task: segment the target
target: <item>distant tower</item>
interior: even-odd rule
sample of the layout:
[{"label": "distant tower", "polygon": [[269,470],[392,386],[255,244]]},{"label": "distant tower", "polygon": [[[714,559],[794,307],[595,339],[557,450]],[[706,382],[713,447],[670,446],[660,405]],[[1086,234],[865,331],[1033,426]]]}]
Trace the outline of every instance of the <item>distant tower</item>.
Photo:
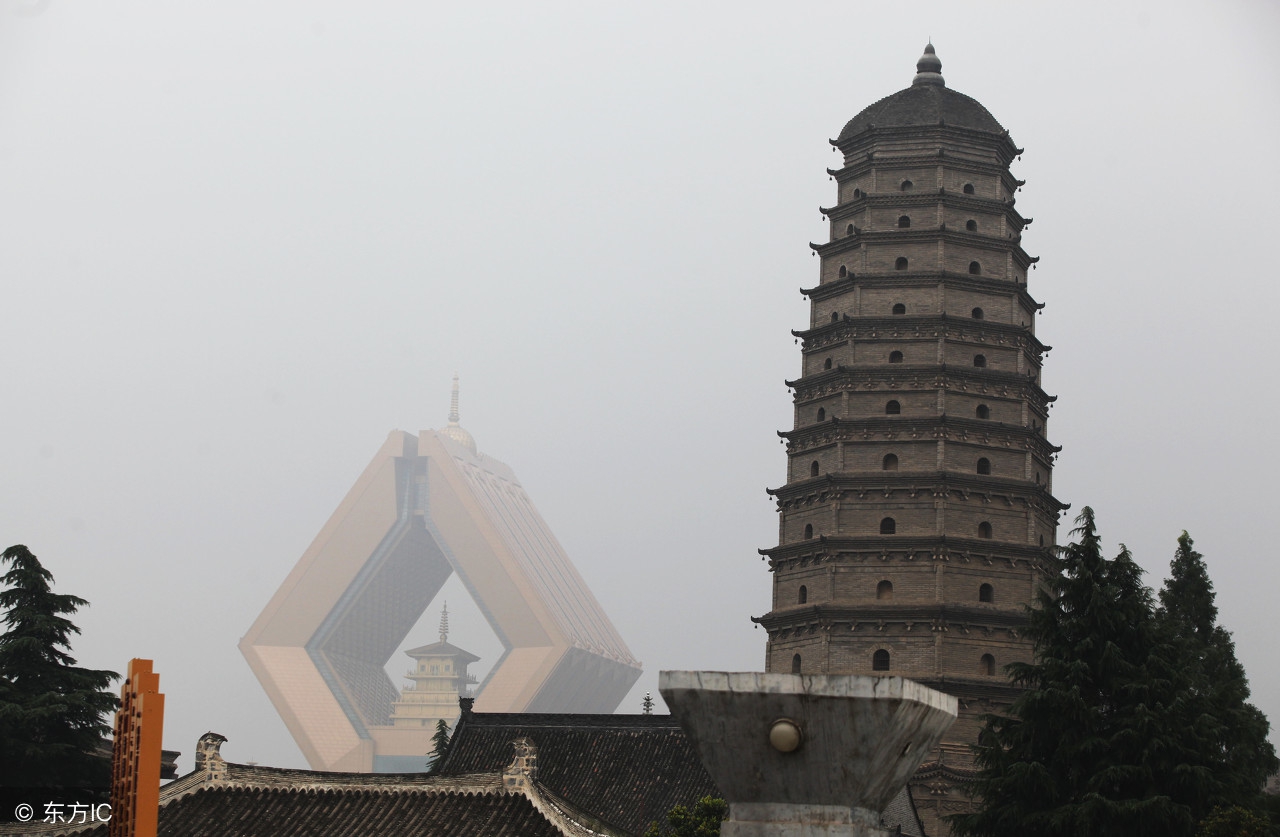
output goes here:
[{"label": "distant tower", "polygon": [[458,696],[471,682],[465,667],[478,658],[447,644],[447,619],[442,619],[441,642],[407,652],[415,659],[411,688],[401,689],[384,668],[449,578],[456,573],[504,649],[475,691],[476,712],[611,713],[617,708],[642,670],[509,466],[477,449],[475,440],[459,423],[458,377],[454,375],[448,426],[413,434],[394,429],[240,643],[241,651],[314,770],[391,772],[421,770],[423,755],[431,751],[434,719],[456,717]]},{"label": "distant tower", "polygon": [[402,689],[400,699],[394,702],[391,717],[392,726],[417,728],[428,727],[434,729],[437,720],[443,719],[451,723],[458,713],[458,697],[470,697],[469,687],[478,681],[467,673],[467,666],[480,658],[447,642],[448,632],[447,601],[442,609],[439,642],[405,651],[416,663],[404,676],[414,683]]},{"label": "distant tower", "polygon": [[822,211],[830,222],[829,242],[812,246],[820,258],[819,285],[804,291],[811,303],[810,328],[795,333],[802,341],[802,375],[794,382],[794,429],[785,433],[789,469],[785,486],[773,491],[780,515],[779,545],[765,551],[774,578],[772,611],[758,620],[768,630],[768,672],[882,674],[909,677],[960,698],[961,717],[918,775],[914,796],[931,834],[946,833],[937,817],[968,806],[962,788],[982,713],[1003,709],[1016,694],[1002,673],[1007,662],[1031,660],[1032,646],[1022,635],[1025,606],[1032,600],[1064,506],[1050,494],[1055,447],[1045,438],[1050,397],[1039,386],[1045,346],[1035,336],[1035,317],[1042,306],[1027,293],[1027,273],[1036,260],[1021,248],[1022,231],[1031,222],[1013,208],[1020,182],[1008,168],[1021,151],[983,105],[946,87],[931,43],[921,58],[911,86],[869,106],[851,120],[832,143],[843,153],[843,167],[828,172],[839,183],[837,204]]}]

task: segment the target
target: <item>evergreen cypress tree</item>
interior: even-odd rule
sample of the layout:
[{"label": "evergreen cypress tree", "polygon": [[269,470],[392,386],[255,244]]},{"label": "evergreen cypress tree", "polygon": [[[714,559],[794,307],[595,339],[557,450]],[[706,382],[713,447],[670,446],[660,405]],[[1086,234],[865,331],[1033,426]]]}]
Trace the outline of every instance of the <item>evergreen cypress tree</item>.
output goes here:
[{"label": "evergreen cypress tree", "polygon": [[1171,655],[1167,665],[1179,683],[1176,724],[1181,733],[1178,766],[1166,776],[1173,792],[1190,801],[1195,819],[1204,819],[1213,809],[1256,805],[1264,781],[1280,766],[1273,746],[1268,742],[1269,722],[1263,713],[1248,702],[1250,692],[1245,670],[1236,658],[1230,633],[1218,624],[1214,590],[1202,556],[1185,530],[1180,536],[1168,579],[1160,592],[1157,622]]},{"label": "evergreen cypress tree", "polygon": [[429,772],[435,773],[439,771],[448,754],[450,742],[450,727],[444,719],[438,719],[435,732],[432,737],[433,744],[432,759]]},{"label": "evergreen cypress tree", "polygon": [[1163,708],[1172,701],[1173,683],[1153,675],[1149,660],[1158,643],[1151,592],[1141,584],[1141,570],[1124,549],[1113,562],[1103,559],[1093,511],[1086,506],[1077,520],[1076,541],[1062,550],[1054,572],[1029,613],[1029,633],[1035,642],[1035,662],[1009,665],[1012,682],[1026,690],[1015,700],[1007,716],[988,716],[976,757],[981,773],[975,789],[982,800],[982,810],[953,818],[954,833],[971,837],[1076,837],[1117,834],[1127,837],[1191,835],[1195,826],[1188,806],[1162,793],[1156,776],[1168,767],[1169,738],[1168,715]]},{"label": "evergreen cypress tree", "polygon": [[114,672],[83,669],[70,654],[70,636],[80,631],[67,617],[89,603],[84,598],[52,592],[53,576],[24,545],[15,545],[5,550],[0,560],[10,565],[0,580],[7,588],[0,591],[1,624],[7,629],[0,637],[0,773],[0,786],[83,786],[103,784],[109,777],[109,763],[92,753],[112,731],[105,717],[116,708],[118,701],[106,688],[118,675]]}]

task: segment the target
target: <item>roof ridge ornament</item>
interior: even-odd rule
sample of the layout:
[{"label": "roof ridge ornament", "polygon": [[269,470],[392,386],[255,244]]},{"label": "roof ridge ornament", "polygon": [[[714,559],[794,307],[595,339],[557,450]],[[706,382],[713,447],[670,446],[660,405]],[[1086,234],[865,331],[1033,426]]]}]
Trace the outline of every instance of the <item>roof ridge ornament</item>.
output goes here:
[{"label": "roof ridge ornament", "polygon": [[917,63],[917,73],[913,79],[912,86],[925,85],[945,86],[945,80],[941,74],[942,64],[936,53],[930,39]]},{"label": "roof ridge ornament", "polygon": [[442,610],[439,634],[441,644],[442,643],[446,642],[449,629],[447,605],[447,601],[445,601]]}]

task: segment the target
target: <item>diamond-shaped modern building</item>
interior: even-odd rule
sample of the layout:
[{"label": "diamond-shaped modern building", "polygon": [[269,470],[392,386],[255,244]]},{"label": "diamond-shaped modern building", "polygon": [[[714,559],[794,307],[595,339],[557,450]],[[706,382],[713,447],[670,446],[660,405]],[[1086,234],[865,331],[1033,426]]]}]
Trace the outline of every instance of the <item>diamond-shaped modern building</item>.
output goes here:
[{"label": "diamond-shaped modern building", "polygon": [[393,708],[401,693],[383,668],[452,573],[457,573],[506,650],[476,691],[476,711],[606,713],[614,711],[642,671],[508,465],[478,452],[471,436],[458,425],[456,379],[449,427],[416,435],[396,430],[389,437],[240,643],[241,650],[312,767],[319,770],[381,771],[422,769],[434,725],[415,728],[392,725]]}]

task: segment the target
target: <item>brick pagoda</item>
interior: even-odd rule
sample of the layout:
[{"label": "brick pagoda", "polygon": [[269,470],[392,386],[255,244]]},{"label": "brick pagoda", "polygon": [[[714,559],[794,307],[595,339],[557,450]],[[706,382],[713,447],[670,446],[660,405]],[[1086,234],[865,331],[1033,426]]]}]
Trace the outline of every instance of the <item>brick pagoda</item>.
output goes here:
[{"label": "brick pagoda", "polygon": [[911,793],[931,834],[947,833],[937,818],[969,807],[963,784],[973,773],[969,746],[977,740],[981,714],[1006,708],[1015,693],[1002,671],[1007,663],[1032,659],[1024,612],[1041,579],[1063,505],[1052,496],[1052,466],[1058,450],[1045,436],[1051,397],[1041,387],[1041,365],[1049,348],[1034,335],[1039,303],[1028,293],[1028,273],[1036,261],[1022,249],[1022,232],[1031,221],[1015,209],[1015,194],[1023,184],[1009,170],[1021,150],[981,103],[946,87],[934,48],[928,45],[911,86],[863,109],[831,143],[843,153],[843,167],[828,172],[838,184],[837,205],[821,210],[829,222],[829,242],[812,245],[821,262],[817,286],[803,291],[811,303],[810,328],[795,333],[802,345],[802,374],[794,382],[794,429],[783,433],[789,462],[786,485],[773,491],[780,514],[779,545],[764,551],[774,577],[772,611],[757,620],[768,630],[767,672],[900,675],[959,697],[961,717],[915,776]]}]

